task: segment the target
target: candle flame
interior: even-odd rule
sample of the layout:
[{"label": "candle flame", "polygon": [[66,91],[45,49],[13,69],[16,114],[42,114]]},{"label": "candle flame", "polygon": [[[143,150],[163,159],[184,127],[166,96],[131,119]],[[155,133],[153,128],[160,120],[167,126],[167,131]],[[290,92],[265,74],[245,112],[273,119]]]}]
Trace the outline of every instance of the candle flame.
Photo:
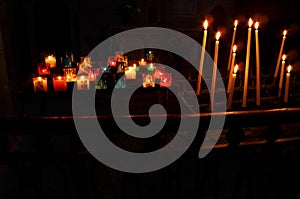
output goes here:
[{"label": "candle flame", "polygon": [[255,25],[255,29],[257,30],[259,26],[259,22],[256,22]]},{"label": "candle flame", "polygon": [[238,24],[238,20],[235,20],[234,25],[235,29],[236,28]]},{"label": "candle flame", "polygon": [[234,74],[236,74],[238,70],[238,64],[236,64],[234,68]]},{"label": "candle flame", "polygon": [[287,30],[284,30],[283,33],[284,36],[286,36],[287,32]]},{"label": "candle flame", "polygon": [[253,21],[250,17],[249,20],[249,22],[248,23],[250,29],[253,24]]},{"label": "candle flame", "polygon": [[237,49],[237,45],[234,45],[233,48],[233,53],[235,53]]},{"label": "candle flame", "polygon": [[207,30],[208,26],[208,20],[205,20],[203,24],[204,29]]},{"label": "candle flame", "polygon": [[55,57],[53,55],[49,55],[47,58],[47,60],[55,60]]},{"label": "candle flame", "polygon": [[57,79],[60,80],[63,78],[60,76],[58,76]]},{"label": "candle flame", "polygon": [[290,72],[292,68],[292,66],[290,64],[287,68],[288,73],[290,73]]},{"label": "candle flame", "polygon": [[136,64],[133,64],[133,67],[136,67]]},{"label": "candle flame", "polygon": [[85,79],[85,76],[81,75],[83,76],[80,76],[80,79],[83,80]]},{"label": "candle flame", "polygon": [[216,40],[220,40],[219,39],[221,35],[221,32],[219,30],[216,34]]},{"label": "candle flame", "polygon": [[42,79],[42,77],[38,77],[38,81],[41,81]]},{"label": "candle flame", "polygon": [[285,60],[287,56],[284,54],[282,56],[282,61],[286,61]]}]

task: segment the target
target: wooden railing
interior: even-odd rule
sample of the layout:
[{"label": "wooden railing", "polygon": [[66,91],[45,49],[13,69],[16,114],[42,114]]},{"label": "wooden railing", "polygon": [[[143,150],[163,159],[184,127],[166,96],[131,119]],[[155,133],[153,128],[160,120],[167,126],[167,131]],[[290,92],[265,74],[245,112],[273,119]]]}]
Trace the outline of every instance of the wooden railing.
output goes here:
[{"label": "wooden railing", "polygon": [[[205,158],[199,159],[198,154],[206,129],[212,115],[210,112],[189,115],[171,114],[167,115],[170,122],[166,131],[170,134],[177,133],[172,124],[178,122],[178,118],[188,119],[194,117],[200,117],[200,123],[198,133],[192,145],[184,155],[166,168],[153,172],[141,174],[133,174],[117,171],[106,166],[96,160],[85,148],[78,137],[72,116],[26,116],[10,118],[1,118],[0,141],[0,177],[0,198],[120,198],[133,198],[142,199],[163,197],[164,198],[241,198],[299,198],[297,183],[293,181],[299,179],[300,173],[299,167],[300,157],[300,126],[299,122],[300,114],[300,108],[285,108],[258,110],[240,110],[217,113],[212,113],[216,117],[226,115],[223,132],[216,146]],[[96,116],[112,134],[111,138],[122,146],[133,145],[138,148],[143,147],[148,148],[150,143],[133,141],[123,136],[113,122],[113,117],[109,115]],[[135,115],[134,118],[137,123],[142,122],[148,119],[148,115]],[[233,137],[238,136],[237,142],[231,142],[228,136],[230,129]],[[234,131],[241,128],[245,135],[240,137]],[[91,117],[85,116],[81,120],[89,120]],[[156,140],[152,140],[152,145],[157,145]]]}]

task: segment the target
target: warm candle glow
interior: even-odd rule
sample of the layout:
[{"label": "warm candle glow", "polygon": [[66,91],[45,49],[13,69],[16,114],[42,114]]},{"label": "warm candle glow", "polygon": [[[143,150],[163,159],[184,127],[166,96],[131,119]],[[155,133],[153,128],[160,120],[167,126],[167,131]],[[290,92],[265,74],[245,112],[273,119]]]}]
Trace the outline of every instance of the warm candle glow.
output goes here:
[{"label": "warm candle glow", "polygon": [[238,20],[235,20],[234,25],[235,29],[236,28],[238,24]]},{"label": "warm candle glow", "polygon": [[250,54],[251,38],[251,27],[253,24],[253,22],[251,18],[249,20],[248,26],[249,24],[248,33],[247,45],[246,58],[245,70],[244,85],[243,94],[242,107],[246,107],[247,98],[248,86],[249,67],[250,61]]},{"label": "warm candle glow", "polygon": [[221,35],[221,32],[219,30],[216,34],[216,40],[220,40],[219,39]]},{"label": "warm candle glow", "polygon": [[60,76],[58,76],[57,79],[60,80],[63,78]]},{"label": "warm candle glow", "polygon": [[283,36],[281,45],[279,55],[277,61],[277,63],[274,75],[274,83],[275,83],[277,75],[278,75],[279,68],[281,57],[282,59],[282,54],[283,50],[286,37],[287,31],[288,30],[284,30],[283,32]]},{"label": "warm candle glow", "polygon": [[238,64],[236,64],[234,68],[234,74],[236,74],[238,70]]},{"label": "warm candle glow", "polygon": [[257,30],[259,26],[259,22],[256,22],[255,25],[255,29]]},{"label": "warm candle glow", "polygon": [[253,24],[253,21],[250,17],[249,20],[249,22],[248,23],[250,29]]},{"label": "warm candle glow", "polygon": [[133,67],[136,67],[136,64],[133,64]]},{"label": "warm candle glow", "polygon": [[235,44],[233,47],[233,53],[235,53],[237,49],[237,46]]},{"label": "warm candle glow", "polygon": [[287,105],[288,102],[289,94],[289,86],[290,76],[290,72],[292,68],[292,67],[290,64],[287,68],[288,73],[287,71],[286,76],[286,83],[285,88],[284,101]]},{"label": "warm candle glow", "polygon": [[201,86],[202,75],[204,59],[205,50],[207,35],[207,33],[208,22],[209,21],[205,20],[203,25],[205,30],[204,30],[202,47],[200,59],[199,68],[198,76],[197,80],[196,95],[199,95],[200,94]]},{"label": "warm candle glow", "polygon": [[204,29],[207,30],[208,26],[208,20],[205,20],[203,24]]},{"label": "warm candle glow", "polygon": [[282,61],[285,61],[286,57],[285,53],[283,56],[282,54]]},{"label": "warm candle glow", "polygon": [[80,79],[83,80],[85,79],[85,76],[80,76]]},{"label": "warm candle glow", "polygon": [[48,58],[48,60],[54,60],[54,57],[51,55],[49,55]]},{"label": "warm candle glow", "polygon": [[40,77],[38,77],[38,81],[41,81],[43,79]]},{"label": "warm candle glow", "polygon": [[290,64],[287,68],[288,73],[290,73],[290,72],[292,68],[292,66]]},{"label": "warm candle glow", "polygon": [[231,80],[231,82],[229,86],[228,94],[227,105],[227,109],[231,109],[232,100],[233,98],[233,94],[235,86],[236,74],[238,70],[238,64],[236,64],[234,68],[234,72],[231,76],[230,74]]},{"label": "warm candle glow", "polygon": [[50,55],[46,57],[45,58],[45,63],[49,65],[50,68],[52,68],[56,66],[56,57],[52,56],[54,55]]}]

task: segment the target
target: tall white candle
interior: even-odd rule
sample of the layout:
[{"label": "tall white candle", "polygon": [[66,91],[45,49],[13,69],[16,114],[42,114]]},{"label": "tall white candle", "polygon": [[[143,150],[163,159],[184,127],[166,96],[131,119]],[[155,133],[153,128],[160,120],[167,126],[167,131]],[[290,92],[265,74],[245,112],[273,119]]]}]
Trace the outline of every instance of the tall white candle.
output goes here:
[{"label": "tall white candle", "polygon": [[228,98],[227,103],[227,109],[231,109],[233,96],[235,82],[236,78],[236,74],[238,70],[238,65],[236,64],[234,68],[234,73],[230,74],[231,77],[232,75],[232,81],[231,86],[229,90]]},{"label": "tall white candle", "polygon": [[211,104],[210,109],[213,110],[214,106],[215,87],[216,85],[216,77],[217,65],[218,59],[219,43],[219,39],[221,35],[221,33],[219,30],[216,35],[215,49],[214,56],[214,62],[212,75],[211,90]]},{"label": "tall white candle", "polygon": [[274,82],[277,77],[279,69],[280,63],[281,57],[282,59],[282,54],[284,46],[284,45],[286,38],[287,30],[284,30],[283,32],[283,36],[281,45],[279,54],[278,58],[275,72],[274,77]]},{"label": "tall white candle", "polygon": [[256,48],[256,105],[259,106],[260,106],[260,60],[259,45],[258,30],[259,24],[257,21],[255,24],[255,30],[256,28],[255,32]]},{"label": "tall white candle", "polygon": [[292,67],[290,64],[287,69],[286,78],[285,93],[284,98],[284,102],[286,103],[288,102],[289,90],[290,73],[290,72],[292,68]]},{"label": "tall white candle", "polygon": [[278,95],[279,99],[281,96],[281,92],[283,83],[283,79],[285,66],[286,55],[284,53],[282,56],[282,63],[280,77],[279,86]]},{"label": "tall white candle", "polygon": [[[230,68],[232,65],[231,66],[232,61],[231,61],[233,54],[231,53],[233,50],[234,45],[235,41],[236,31],[238,23],[238,20],[235,20],[234,25],[232,40],[230,50],[228,64],[227,70],[230,70]],[[230,78],[231,75],[229,75]],[[228,73],[230,74],[232,73]]]},{"label": "tall white candle", "polygon": [[232,55],[232,60],[230,69],[229,78],[228,82],[227,93],[229,93],[229,90],[231,86],[232,81],[232,77],[231,74],[233,73],[235,61],[237,47],[238,46],[234,45]]},{"label": "tall white candle", "polygon": [[248,24],[249,25],[248,32],[247,48],[246,57],[245,73],[244,82],[243,98],[242,101],[242,107],[246,107],[247,98],[248,82],[249,69],[250,53],[251,37],[251,27],[253,24],[253,22],[251,18],[250,17]]},{"label": "tall white candle", "polygon": [[205,20],[203,25],[204,29],[203,39],[202,48],[200,59],[199,69],[198,76],[197,86],[196,91],[196,95],[200,95],[201,85],[202,75],[204,59],[206,45],[207,33],[208,24],[208,20]]}]

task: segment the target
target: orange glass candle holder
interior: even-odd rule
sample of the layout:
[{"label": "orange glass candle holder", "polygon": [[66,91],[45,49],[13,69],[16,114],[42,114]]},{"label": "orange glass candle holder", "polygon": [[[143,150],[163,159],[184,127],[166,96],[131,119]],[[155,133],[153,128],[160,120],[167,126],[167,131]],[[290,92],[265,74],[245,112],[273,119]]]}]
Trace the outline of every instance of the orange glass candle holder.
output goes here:
[{"label": "orange glass candle holder", "polygon": [[45,77],[39,77],[41,76],[32,78],[33,82],[34,92],[46,92],[48,91],[47,78]]}]

